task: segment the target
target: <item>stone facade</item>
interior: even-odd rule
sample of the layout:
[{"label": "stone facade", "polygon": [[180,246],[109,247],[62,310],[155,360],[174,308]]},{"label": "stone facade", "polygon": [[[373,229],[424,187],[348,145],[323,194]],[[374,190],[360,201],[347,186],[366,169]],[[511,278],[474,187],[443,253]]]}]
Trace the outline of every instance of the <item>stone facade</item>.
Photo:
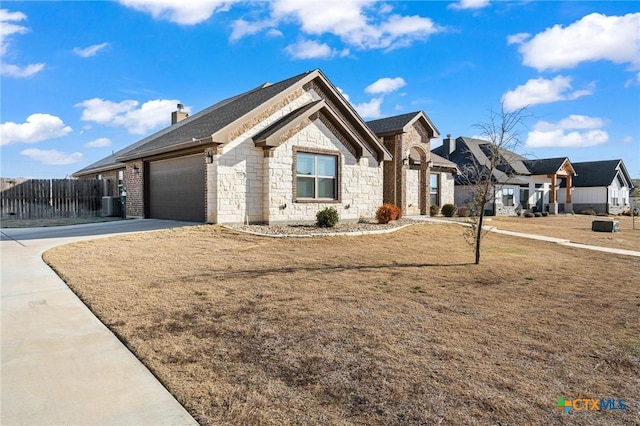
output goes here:
[{"label": "stone facade", "polygon": [[[207,221],[213,223],[254,223],[315,222],[316,212],[328,206],[337,207],[342,221],[356,221],[362,216],[371,218],[382,203],[382,167],[375,158],[366,151],[358,161],[354,155],[354,149],[339,132],[321,113],[303,121],[286,133],[280,145],[266,150],[255,146],[252,137],[291,112],[312,101],[320,100],[321,96],[310,87],[307,91],[296,91],[297,97],[288,96],[285,102],[278,103],[278,110],[270,109],[271,115],[262,117],[261,121],[249,120],[253,127],[243,126],[244,132],[237,135],[235,139],[221,148],[207,167]],[[296,150],[306,150],[321,153],[333,153],[338,156],[340,173],[338,181],[340,195],[337,201],[320,202],[298,201],[294,195],[295,174],[294,161]]]}]

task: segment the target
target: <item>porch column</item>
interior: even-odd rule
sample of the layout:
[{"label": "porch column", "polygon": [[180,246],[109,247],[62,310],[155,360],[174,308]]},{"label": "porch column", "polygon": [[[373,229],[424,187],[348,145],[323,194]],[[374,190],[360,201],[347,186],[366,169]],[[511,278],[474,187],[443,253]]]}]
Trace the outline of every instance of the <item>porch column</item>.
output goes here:
[{"label": "porch column", "polygon": [[558,212],[557,194],[556,189],[557,180],[557,176],[558,175],[555,174],[551,175],[551,189],[550,193],[549,212],[551,214],[557,214]]},{"label": "porch column", "polygon": [[573,211],[572,200],[572,194],[571,190],[572,186],[572,175],[568,174],[566,178],[566,195],[565,210],[564,208],[565,213],[569,213]]},{"label": "porch column", "polygon": [[419,177],[419,207],[421,215],[426,215],[429,210],[430,181],[430,169],[427,164],[426,156],[422,155],[420,156],[426,158],[421,158]]}]

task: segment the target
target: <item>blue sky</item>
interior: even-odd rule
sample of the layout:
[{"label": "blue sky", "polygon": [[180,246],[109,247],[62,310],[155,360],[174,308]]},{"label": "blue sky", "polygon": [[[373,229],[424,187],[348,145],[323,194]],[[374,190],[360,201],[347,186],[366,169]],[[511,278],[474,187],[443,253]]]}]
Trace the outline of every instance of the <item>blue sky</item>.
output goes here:
[{"label": "blue sky", "polygon": [[3,1],[0,7],[1,65],[1,176],[6,177],[61,178],[170,124],[170,115],[179,101],[192,113],[268,81],[274,82],[319,67],[367,120],[423,109],[443,135],[474,136],[480,131],[473,125],[487,121],[490,109],[530,107],[518,152],[534,158],[567,157],[574,162],[622,158],[633,178],[640,178],[640,6],[638,2],[607,1],[489,1],[485,0],[443,1],[305,1],[275,0],[270,2],[220,1],[126,0],[65,2]]}]

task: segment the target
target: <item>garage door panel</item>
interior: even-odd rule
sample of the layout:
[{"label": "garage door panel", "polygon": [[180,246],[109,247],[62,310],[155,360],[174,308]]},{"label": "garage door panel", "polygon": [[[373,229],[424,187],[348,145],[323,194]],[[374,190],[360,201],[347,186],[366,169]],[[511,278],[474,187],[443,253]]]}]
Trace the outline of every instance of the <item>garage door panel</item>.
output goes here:
[{"label": "garage door panel", "polygon": [[205,184],[204,171],[205,163],[202,155],[194,155],[159,161],[149,162],[149,199],[150,207],[149,212],[151,218],[204,222],[205,216]]}]

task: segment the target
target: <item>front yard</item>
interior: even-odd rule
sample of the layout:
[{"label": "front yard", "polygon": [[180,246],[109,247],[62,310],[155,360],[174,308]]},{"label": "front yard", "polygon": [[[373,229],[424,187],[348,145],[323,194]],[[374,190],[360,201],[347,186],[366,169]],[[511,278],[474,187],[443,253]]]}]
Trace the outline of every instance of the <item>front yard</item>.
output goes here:
[{"label": "front yard", "polygon": [[[201,424],[401,424],[635,424],[640,415],[640,294],[638,258],[606,254],[488,233],[480,266],[472,265],[473,254],[462,237],[463,228],[453,225],[415,225],[392,234],[355,237],[324,237],[297,239],[276,239],[245,235],[214,226],[198,226],[77,243],[49,250],[44,257],[95,314],[125,342]],[[577,411],[564,415],[554,406],[559,398],[625,398],[627,410],[603,412]]]}]

